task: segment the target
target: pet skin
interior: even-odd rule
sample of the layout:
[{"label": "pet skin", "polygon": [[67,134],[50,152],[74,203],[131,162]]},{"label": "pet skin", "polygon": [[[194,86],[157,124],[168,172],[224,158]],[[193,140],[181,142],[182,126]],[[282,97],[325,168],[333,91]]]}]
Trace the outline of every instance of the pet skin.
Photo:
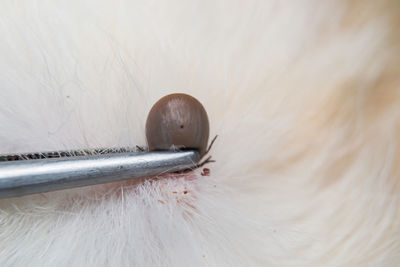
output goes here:
[{"label": "pet skin", "polygon": [[400,72],[400,1],[320,1],[316,0],[268,1],[100,1],[4,1],[0,1],[0,154],[145,145],[145,121],[151,106],[160,98],[170,93],[185,93],[194,96],[204,105],[210,119],[210,137],[219,135],[210,153],[217,162],[208,164],[209,174],[198,170],[182,175],[170,175],[156,181],[145,180],[122,182],[28,196],[0,201],[0,266],[368,266],[398,266],[400,261],[400,163]]}]

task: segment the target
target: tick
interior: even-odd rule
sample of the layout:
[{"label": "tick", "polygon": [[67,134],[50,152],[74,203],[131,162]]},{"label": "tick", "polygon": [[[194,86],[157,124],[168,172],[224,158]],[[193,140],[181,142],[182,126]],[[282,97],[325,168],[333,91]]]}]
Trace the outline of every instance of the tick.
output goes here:
[{"label": "tick", "polygon": [[203,157],[207,151],[207,146],[209,135],[209,122],[207,114],[202,104],[196,99],[188,94],[176,93],[165,96],[155,103],[149,113],[146,123],[146,134],[148,146],[150,151],[159,150],[167,150],[175,148],[184,149],[196,149],[199,153],[200,157]]}]

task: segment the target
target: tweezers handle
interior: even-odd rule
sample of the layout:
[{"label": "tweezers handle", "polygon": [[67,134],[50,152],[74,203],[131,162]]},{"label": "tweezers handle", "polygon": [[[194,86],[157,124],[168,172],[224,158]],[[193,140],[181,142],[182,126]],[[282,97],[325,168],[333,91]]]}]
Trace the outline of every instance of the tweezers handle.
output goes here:
[{"label": "tweezers handle", "polygon": [[198,152],[194,151],[173,152],[169,151],[161,151],[157,152],[129,153],[121,153],[73,157],[0,162],[0,198],[7,198],[71,188],[124,180],[129,179],[159,175],[165,173],[179,171],[192,168],[196,166],[200,159]]}]

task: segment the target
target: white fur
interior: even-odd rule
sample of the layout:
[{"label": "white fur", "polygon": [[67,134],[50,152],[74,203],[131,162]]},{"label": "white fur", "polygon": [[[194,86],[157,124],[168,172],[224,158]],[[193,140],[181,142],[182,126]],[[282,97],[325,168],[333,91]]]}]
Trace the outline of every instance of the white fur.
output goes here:
[{"label": "white fur", "polygon": [[55,192],[0,201],[0,266],[366,266],[397,266],[400,261],[399,154],[399,127],[400,104],[398,71],[399,45],[392,16],[398,14],[396,1],[387,1],[386,5],[370,2],[354,7],[351,1],[184,1],[167,1],[1,1],[0,7],[0,153],[5,153],[145,145],[144,126],[147,113],[155,101],[168,93],[181,92],[193,95],[203,103],[209,115],[212,135],[219,135],[211,153],[217,162],[209,165],[212,175],[202,177],[198,169],[195,177],[162,179],[154,182],[119,183]]}]

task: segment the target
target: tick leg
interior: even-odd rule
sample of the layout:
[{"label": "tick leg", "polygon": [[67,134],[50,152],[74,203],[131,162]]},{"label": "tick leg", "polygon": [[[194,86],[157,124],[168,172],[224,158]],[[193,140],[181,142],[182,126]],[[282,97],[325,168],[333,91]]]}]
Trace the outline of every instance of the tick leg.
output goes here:
[{"label": "tick leg", "polygon": [[205,165],[206,164],[210,163],[215,162],[215,160],[211,160],[211,156],[208,157],[203,161],[199,163],[196,167],[199,168]]},{"label": "tick leg", "polygon": [[205,155],[209,152],[213,145],[218,136],[217,134],[212,140],[206,151],[204,155]]},{"label": "tick leg", "polygon": [[[199,168],[205,165],[206,164],[210,163],[215,162],[215,160],[211,160],[211,156],[208,156],[208,157],[197,165],[197,168]],[[202,157],[203,158],[208,154],[212,147],[218,136],[217,134],[212,140],[210,144]]]}]

